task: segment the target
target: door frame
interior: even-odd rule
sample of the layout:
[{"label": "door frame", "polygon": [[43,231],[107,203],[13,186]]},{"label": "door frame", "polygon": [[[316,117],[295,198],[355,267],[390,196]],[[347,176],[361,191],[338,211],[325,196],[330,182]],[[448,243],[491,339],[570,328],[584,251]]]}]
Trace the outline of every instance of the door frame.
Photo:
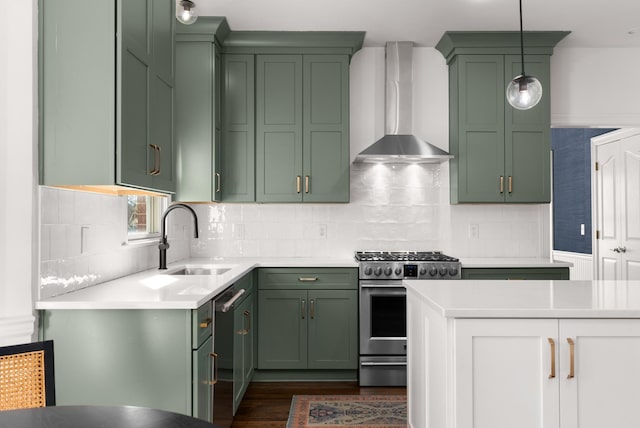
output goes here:
[{"label": "door frame", "polygon": [[593,279],[599,279],[599,254],[598,241],[596,237],[596,232],[598,229],[598,213],[597,174],[593,173],[595,170],[595,165],[598,160],[596,157],[597,151],[597,147],[607,144],[613,143],[640,134],[640,128],[625,128],[614,131],[591,138],[591,163],[592,167],[591,182],[592,208],[591,206],[592,216],[592,241]]}]

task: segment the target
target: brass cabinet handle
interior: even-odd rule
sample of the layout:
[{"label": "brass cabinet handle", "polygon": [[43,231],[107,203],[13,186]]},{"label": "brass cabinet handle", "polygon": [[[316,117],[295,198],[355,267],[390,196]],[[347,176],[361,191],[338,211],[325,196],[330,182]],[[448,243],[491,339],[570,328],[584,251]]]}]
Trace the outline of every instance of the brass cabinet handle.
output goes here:
[{"label": "brass cabinet handle", "polygon": [[217,384],[218,380],[218,361],[217,363],[218,354],[214,352],[209,355],[213,358],[214,371],[213,369],[214,378],[210,381],[207,383],[211,386]]},{"label": "brass cabinet handle", "polygon": [[220,192],[221,188],[221,174],[216,172],[215,174],[216,176],[216,188],[215,192],[217,193]]},{"label": "brass cabinet handle", "polygon": [[305,318],[306,312],[306,303],[305,299],[302,299],[301,302],[301,317],[304,321]]},{"label": "brass cabinet handle", "polygon": [[500,176],[499,185],[499,187],[500,193],[504,193],[504,176]]},{"label": "brass cabinet handle", "polygon": [[297,193],[301,193],[301,176],[296,176],[296,188]]},{"label": "brass cabinet handle", "polygon": [[207,318],[200,322],[199,327],[201,328],[205,328],[209,327],[210,324],[211,326],[212,318]]},{"label": "brass cabinet handle", "polygon": [[243,312],[244,320],[244,328],[241,330],[237,331],[237,334],[242,335],[248,335],[250,331],[251,325],[250,311],[246,310]]},{"label": "brass cabinet handle", "polygon": [[303,282],[314,282],[318,280],[318,278],[316,277],[300,277],[299,276],[298,281]]},{"label": "brass cabinet handle", "polygon": [[513,178],[514,177],[510,176],[508,178],[508,192],[511,193],[512,193],[513,189]]},{"label": "brass cabinet handle", "polygon": [[550,344],[551,364],[550,373],[548,377],[550,379],[552,379],[556,377],[556,372],[555,351],[555,343],[553,339],[552,338],[548,338],[549,346]]},{"label": "brass cabinet handle", "polygon": [[157,145],[155,145],[155,146],[157,153],[157,171],[156,175],[160,175],[161,173],[161,147]]},{"label": "brass cabinet handle", "polygon": [[307,174],[307,176],[305,176],[305,193],[309,193],[310,189],[310,178]]},{"label": "brass cabinet handle", "polygon": [[570,351],[570,360],[569,373],[567,377],[567,379],[571,379],[575,377],[575,344],[572,338],[567,338],[567,342],[569,343]]},{"label": "brass cabinet handle", "polygon": [[153,164],[154,162],[154,166],[152,170],[148,172],[148,174],[154,176],[158,174],[157,161],[157,152],[156,147],[158,147],[154,144],[148,144],[150,145],[148,146],[154,150],[153,154],[154,158]]},{"label": "brass cabinet handle", "polygon": [[313,319],[314,319],[315,315],[315,299],[311,299],[310,302],[310,318]]}]

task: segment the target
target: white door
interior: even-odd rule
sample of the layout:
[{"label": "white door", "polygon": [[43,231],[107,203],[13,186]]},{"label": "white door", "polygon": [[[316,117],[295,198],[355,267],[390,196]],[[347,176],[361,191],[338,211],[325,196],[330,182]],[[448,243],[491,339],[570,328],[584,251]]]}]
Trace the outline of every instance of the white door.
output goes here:
[{"label": "white door", "polygon": [[[563,319],[559,321],[560,362],[560,427],[565,428],[637,428],[640,420],[640,407],[638,403],[638,386],[640,382],[640,320],[625,320],[621,319],[609,320],[586,319],[578,320]],[[574,350],[573,361],[574,369],[572,378],[570,375],[572,357],[567,339],[572,339]]]},{"label": "white door", "polygon": [[557,343],[558,321],[551,319],[461,319],[455,321],[455,404],[455,426],[462,428],[557,428],[559,424],[558,348]]},{"label": "white door", "polygon": [[593,196],[594,230],[598,231],[599,238],[594,240],[594,250],[596,279],[640,279],[640,130],[632,129],[613,132],[592,139],[592,155],[598,166],[593,179]]}]

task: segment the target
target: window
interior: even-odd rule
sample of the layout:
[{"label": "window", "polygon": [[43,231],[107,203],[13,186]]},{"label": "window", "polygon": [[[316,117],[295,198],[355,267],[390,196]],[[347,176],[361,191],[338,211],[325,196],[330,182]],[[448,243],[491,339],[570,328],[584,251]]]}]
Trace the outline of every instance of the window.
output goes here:
[{"label": "window", "polygon": [[160,236],[160,225],[162,213],[167,205],[167,198],[162,196],[132,195],[127,195],[127,214],[128,234],[129,240],[141,239]]}]

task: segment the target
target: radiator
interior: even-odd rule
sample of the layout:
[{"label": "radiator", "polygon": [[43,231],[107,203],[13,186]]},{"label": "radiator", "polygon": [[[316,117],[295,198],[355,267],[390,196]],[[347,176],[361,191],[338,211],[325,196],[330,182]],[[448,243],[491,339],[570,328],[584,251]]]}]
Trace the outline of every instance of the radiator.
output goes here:
[{"label": "radiator", "polygon": [[570,280],[589,280],[593,279],[593,259],[591,254],[576,253],[560,251],[553,251],[553,260],[572,263],[573,265],[570,269]]}]

